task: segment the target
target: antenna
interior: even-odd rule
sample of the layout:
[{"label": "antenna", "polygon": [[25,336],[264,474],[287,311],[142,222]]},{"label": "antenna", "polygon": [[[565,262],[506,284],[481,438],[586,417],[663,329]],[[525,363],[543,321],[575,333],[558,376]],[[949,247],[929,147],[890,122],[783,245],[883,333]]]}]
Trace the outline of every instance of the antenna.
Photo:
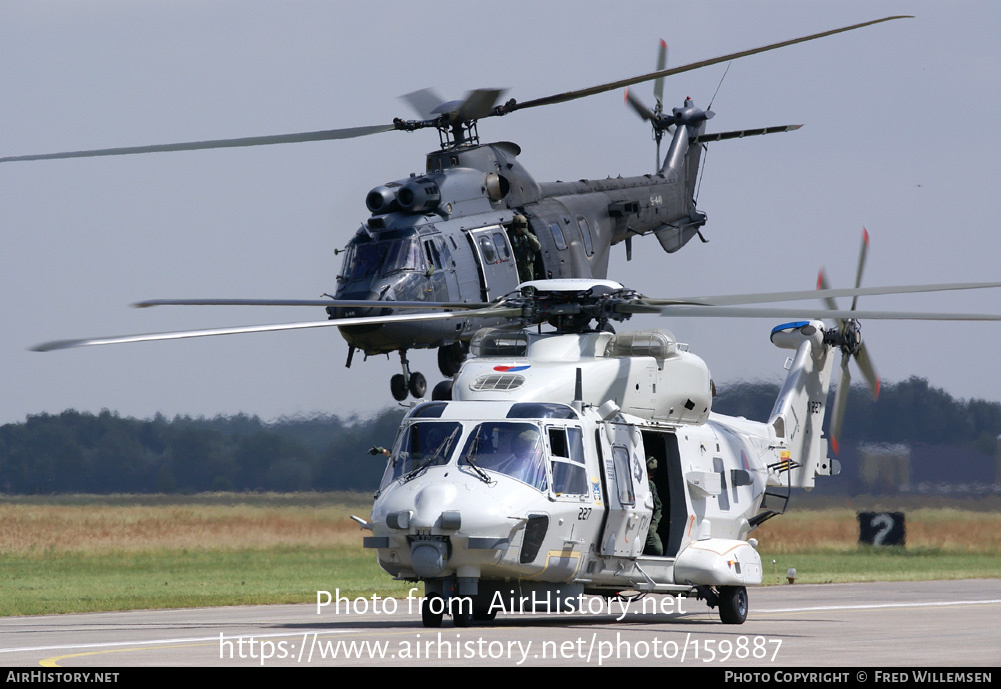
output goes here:
[{"label": "antenna", "polygon": [[582,377],[582,370],[579,366],[576,370],[575,391],[572,406],[578,414],[582,412],[583,406]]}]

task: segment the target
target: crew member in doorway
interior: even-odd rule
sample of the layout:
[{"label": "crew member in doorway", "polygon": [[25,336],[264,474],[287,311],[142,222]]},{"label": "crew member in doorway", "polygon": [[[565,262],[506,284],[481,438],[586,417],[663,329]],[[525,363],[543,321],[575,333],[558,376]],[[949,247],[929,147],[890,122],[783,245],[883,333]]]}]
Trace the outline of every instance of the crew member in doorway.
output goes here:
[{"label": "crew member in doorway", "polygon": [[535,254],[541,250],[541,244],[537,237],[529,230],[527,218],[519,213],[514,218],[509,235],[517,264],[520,282],[526,282],[534,279]]},{"label": "crew member in doorway", "polygon": [[664,552],[662,542],[658,533],[658,528],[661,520],[663,507],[654,478],[658,467],[658,460],[651,455],[647,460],[647,468],[649,488],[653,501],[653,509],[645,547],[643,553],[649,555],[662,556]]}]

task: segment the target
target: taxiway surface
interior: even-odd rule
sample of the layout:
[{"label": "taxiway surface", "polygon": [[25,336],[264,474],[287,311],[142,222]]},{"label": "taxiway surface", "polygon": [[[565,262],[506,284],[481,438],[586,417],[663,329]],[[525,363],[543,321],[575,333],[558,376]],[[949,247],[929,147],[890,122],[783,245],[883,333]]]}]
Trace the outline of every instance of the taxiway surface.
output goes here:
[{"label": "taxiway surface", "polygon": [[635,601],[624,615],[619,604],[578,614],[501,614],[491,623],[460,630],[447,618],[439,630],[422,627],[417,601],[400,600],[377,609],[369,598],[367,614],[358,602],[318,609],[315,604],[144,611],[6,618],[0,621],[0,666],[58,666],[66,668],[157,666],[432,665],[622,665],[876,667],[988,666],[1001,664],[1001,579],[785,586],[749,590],[750,612],[746,624],[726,627],[701,601],[684,600],[681,614],[662,596],[649,596],[646,611]]}]

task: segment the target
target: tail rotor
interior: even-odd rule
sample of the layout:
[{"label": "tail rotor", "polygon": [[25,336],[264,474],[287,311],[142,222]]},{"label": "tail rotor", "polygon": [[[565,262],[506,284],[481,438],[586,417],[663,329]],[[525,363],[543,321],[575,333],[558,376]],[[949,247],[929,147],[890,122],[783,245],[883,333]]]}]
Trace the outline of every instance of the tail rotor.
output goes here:
[{"label": "tail rotor", "polygon": [[[829,433],[835,454],[839,454],[839,440],[851,382],[849,363],[853,357],[875,398],[879,397],[880,379],[870,358],[861,337],[861,325],[856,318],[837,318],[837,329],[828,332],[825,338],[828,343],[841,349],[842,353],[840,377],[834,400],[834,409],[830,424]],[[856,278],[855,289],[859,290],[869,246],[868,231],[864,227]],[[830,289],[825,273],[822,268],[818,277],[817,289],[822,290]],[[824,300],[829,309],[837,310],[836,299],[827,296]],[[850,311],[855,312],[857,304],[858,295],[854,295]]]},{"label": "tail rotor", "polygon": [[[651,123],[657,150],[657,167],[660,167],[660,144],[665,131],[669,134],[673,134],[675,123],[673,117],[663,117],[663,103],[664,77],[658,77],[654,82],[654,89],[655,105],[652,109],[647,106],[626,88],[625,93],[625,102],[643,119]],[[667,43],[661,38],[659,46],[656,71],[661,72],[666,69],[667,57]]]}]

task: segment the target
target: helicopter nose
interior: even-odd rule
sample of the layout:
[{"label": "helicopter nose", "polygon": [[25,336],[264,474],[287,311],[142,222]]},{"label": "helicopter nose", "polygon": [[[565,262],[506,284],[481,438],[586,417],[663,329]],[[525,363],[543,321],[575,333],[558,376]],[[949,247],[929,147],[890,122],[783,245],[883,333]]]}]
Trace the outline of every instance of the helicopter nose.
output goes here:
[{"label": "helicopter nose", "polygon": [[348,292],[340,295],[337,298],[347,301],[371,301],[374,308],[370,308],[355,306],[346,307],[332,306],[325,307],[330,318],[353,318],[384,315],[391,313],[378,303],[385,298],[378,291],[370,290]]},{"label": "helicopter nose", "polygon": [[415,513],[411,523],[414,528],[431,528],[441,519],[441,528],[450,528],[450,523],[454,523],[456,512],[455,505],[457,497],[456,486],[449,484],[436,484],[423,487],[415,499]]},{"label": "helicopter nose", "polygon": [[[461,525],[461,515],[458,509],[450,509],[456,507],[457,495],[456,486],[449,484],[434,484],[422,488],[416,496],[414,502],[414,515],[410,523],[417,529],[428,529],[437,524],[442,530],[457,530]],[[434,578],[440,576],[448,562],[448,547],[442,536],[425,540],[415,540],[411,546],[411,565],[419,576],[426,578]]]}]

